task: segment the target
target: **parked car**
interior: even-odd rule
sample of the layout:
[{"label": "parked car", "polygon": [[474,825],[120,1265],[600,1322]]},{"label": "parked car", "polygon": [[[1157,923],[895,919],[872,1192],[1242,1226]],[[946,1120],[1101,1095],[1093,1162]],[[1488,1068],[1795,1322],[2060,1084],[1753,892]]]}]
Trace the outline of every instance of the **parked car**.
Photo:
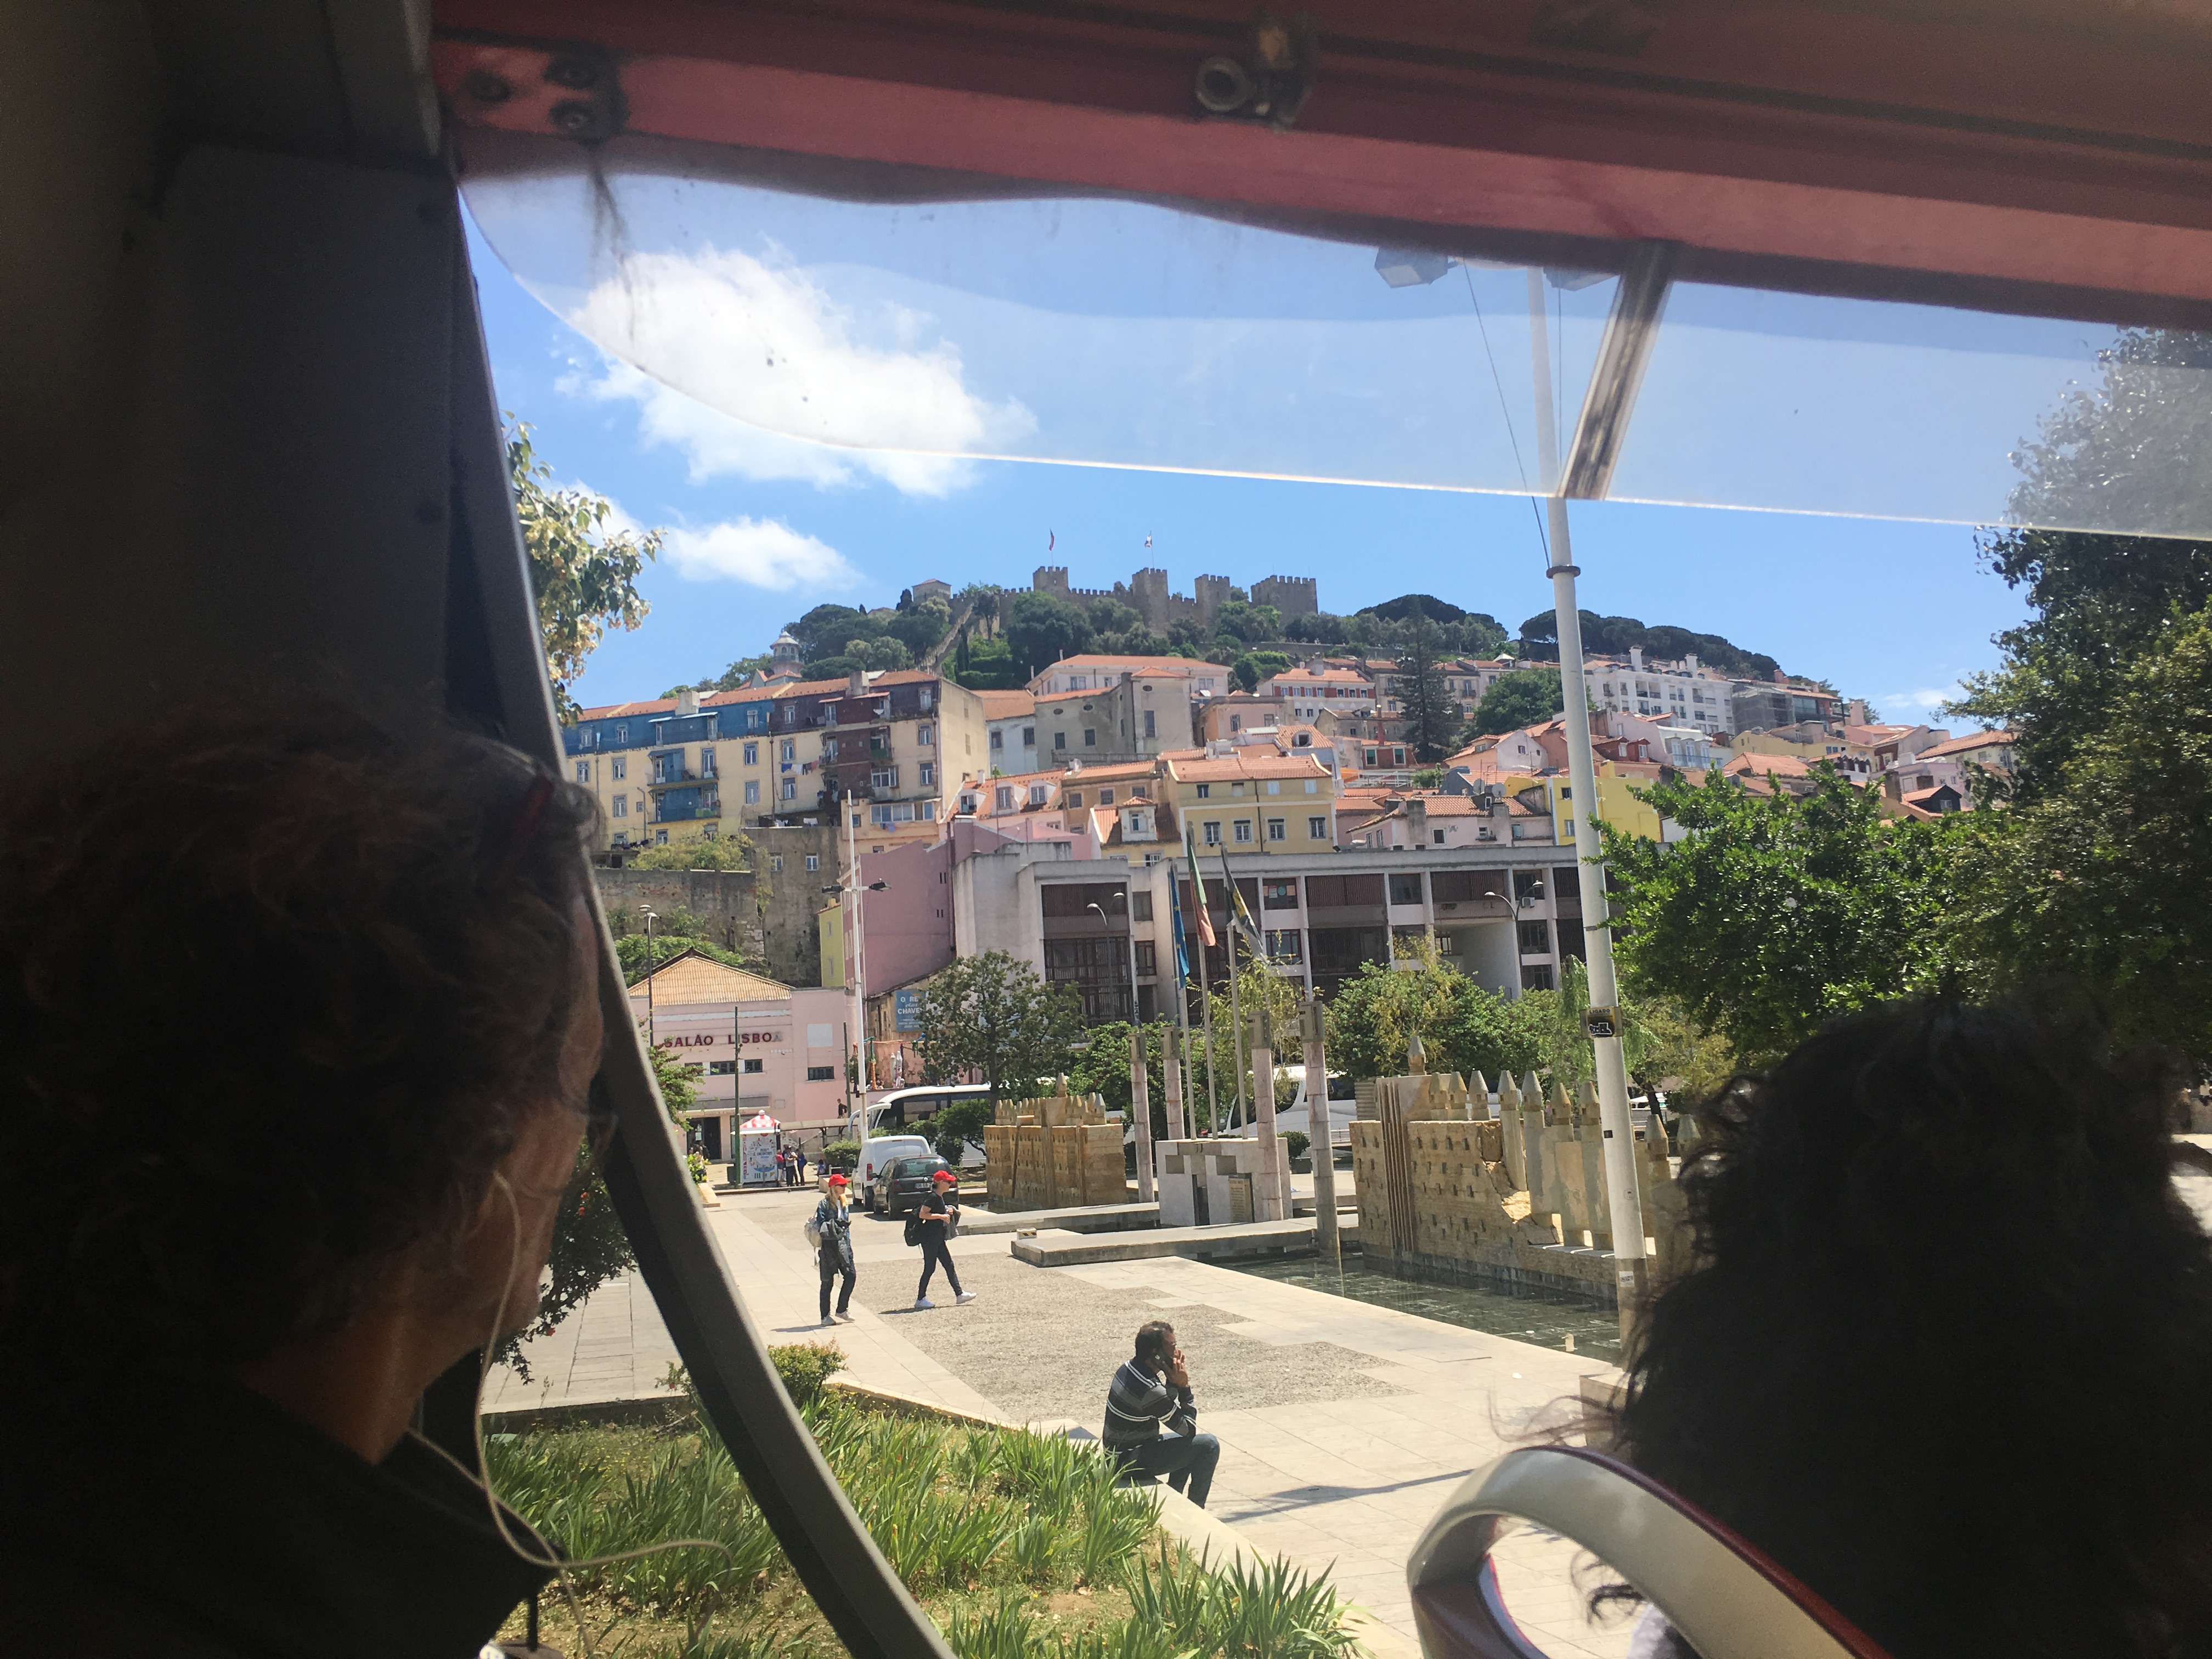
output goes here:
[{"label": "parked car", "polygon": [[945,1158],[933,1155],[898,1158],[884,1167],[871,1193],[871,1206],[877,1214],[896,1217],[918,1210],[922,1198],[932,1189],[934,1173],[950,1168]]},{"label": "parked car", "polygon": [[890,1164],[901,1158],[930,1156],[933,1150],[926,1138],[919,1135],[890,1135],[871,1138],[864,1142],[859,1167],[854,1178],[860,1194],[871,1194]]}]

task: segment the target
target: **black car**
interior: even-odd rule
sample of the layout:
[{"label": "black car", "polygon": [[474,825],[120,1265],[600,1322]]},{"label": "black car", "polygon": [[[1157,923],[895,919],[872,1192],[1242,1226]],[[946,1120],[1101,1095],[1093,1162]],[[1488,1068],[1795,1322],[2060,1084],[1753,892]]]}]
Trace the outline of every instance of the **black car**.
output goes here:
[{"label": "black car", "polygon": [[919,1210],[921,1199],[932,1190],[933,1173],[950,1168],[945,1158],[934,1155],[906,1157],[891,1161],[878,1177],[872,1200],[876,1213],[896,1216]]}]

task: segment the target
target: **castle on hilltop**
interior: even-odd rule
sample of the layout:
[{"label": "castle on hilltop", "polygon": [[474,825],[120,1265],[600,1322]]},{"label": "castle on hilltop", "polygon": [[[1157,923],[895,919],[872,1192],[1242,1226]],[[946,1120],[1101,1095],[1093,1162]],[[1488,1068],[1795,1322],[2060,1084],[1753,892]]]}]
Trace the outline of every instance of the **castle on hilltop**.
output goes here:
[{"label": "castle on hilltop", "polygon": [[1032,590],[1069,601],[1087,611],[1092,600],[1110,598],[1129,605],[1139,613],[1151,630],[1164,635],[1173,622],[1188,619],[1210,629],[1221,605],[1231,600],[1275,606],[1284,618],[1317,613],[1317,588],[1315,578],[1273,575],[1254,583],[1249,595],[1222,575],[1200,574],[1194,579],[1194,597],[1171,593],[1167,572],[1161,568],[1139,568],[1127,583],[1116,582],[1111,590],[1072,589],[1066,566],[1040,566],[1033,572]]}]

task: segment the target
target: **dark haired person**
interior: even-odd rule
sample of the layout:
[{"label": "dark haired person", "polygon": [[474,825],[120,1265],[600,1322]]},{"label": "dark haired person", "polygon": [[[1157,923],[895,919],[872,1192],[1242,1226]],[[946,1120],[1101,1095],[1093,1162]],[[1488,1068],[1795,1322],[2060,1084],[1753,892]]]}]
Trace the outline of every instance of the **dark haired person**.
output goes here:
[{"label": "dark haired person", "polygon": [[1164,1475],[1171,1489],[1185,1492],[1197,1506],[1205,1507],[1220,1451],[1217,1437],[1195,1431],[1196,1411],[1185,1358],[1170,1323],[1152,1321],[1136,1333],[1133,1358],[1118,1369],[1110,1382],[1102,1440],[1104,1448],[1132,1470],[1154,1479]]},{"label": "dark haired person", "polygon": [[[546,1575],[504,1541],[477,1480],[409,1429],[424,1387],[467,1354],[529,1322],[558,1203],[574,1169],[601,1043],[597,938],[583,849],[593,804],[512,750],[438,727],[397,733],[301,697],[254,707],[185,708],[82,754],[64,777],[14,793],[0,826],[0,1646],[23,1655],[472,1654]],[[545,1547],[511,1516],[505,1523],[534,1555]]]},{"label": "dark haired person", "polygon": [[[833,1170],[826,1179],[824,1197],[819,1200],[810,1227],[814,1239],[819,1278],[819,1316],[822,1326],[854,1322],[848,1310],[857,1277],[851,1234],[851,1213],[848,1207],[849,1180],[842,1171]],[[831,1310],[831,1285],[842,1277],[834,1319]]]},{"label": "dark haired person", "polygon": [[933,1173],[931,1192],[921,1199],[917,1212],[923,1261],[915,1307],[915,1310],[930,1310],[935,1306],[927,1295],[933,1273],[940,1264],[954,1292],[957,1305],[975,1302],[977,1294],[963,1290],[949,1249],[949,1240],[960,1212],[957,1200],[957,1176],[949,1170],[939,1170]]},{"label": "dark haired person", "polygon": [[2153,1059],[2114,1050],[2096,1028],[2044,1010],[1923,1002],[1848,1018],[1801,1046],[1765,1077],[1738,1082],[1698,1116],[1702,1134],[1682,1178],[1698,1242],[1692,1267],[1653,1301],[1617,1430],[1624,1456],[1770,1553],[1898,1659],[2173,1659],[2212,1653],[2212,1244],[2175,1193],[2170,1119],[2175,1079]]}]

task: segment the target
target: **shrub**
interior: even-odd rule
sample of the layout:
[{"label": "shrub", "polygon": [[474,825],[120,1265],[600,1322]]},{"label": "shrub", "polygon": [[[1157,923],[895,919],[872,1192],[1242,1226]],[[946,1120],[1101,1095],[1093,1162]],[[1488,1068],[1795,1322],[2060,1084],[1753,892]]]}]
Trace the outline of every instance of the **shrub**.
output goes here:
[{"label": "shrub", "polygon": [[820,1161],[828,1166],[849,1170],[858,1164],[860,1152],[860,1143],[855,1139],[846,1139],[827,1142],[821,1150]]},{"label": "shrub", "polygon": [[770,1346],[769,1357],[794,1405],[804,1407],[821,1395],[830,1376],[846,1368],[847,1359],[836,1345],[823,1343]]},{"label": "shrub", "polygon": [[1304,1157],[1310,1144],[1310,1136],[1303,1132],[1292,1130],[1283,1133],[1281,1137],[1288,1150],[1288,1155],[1292,1160]]}]

